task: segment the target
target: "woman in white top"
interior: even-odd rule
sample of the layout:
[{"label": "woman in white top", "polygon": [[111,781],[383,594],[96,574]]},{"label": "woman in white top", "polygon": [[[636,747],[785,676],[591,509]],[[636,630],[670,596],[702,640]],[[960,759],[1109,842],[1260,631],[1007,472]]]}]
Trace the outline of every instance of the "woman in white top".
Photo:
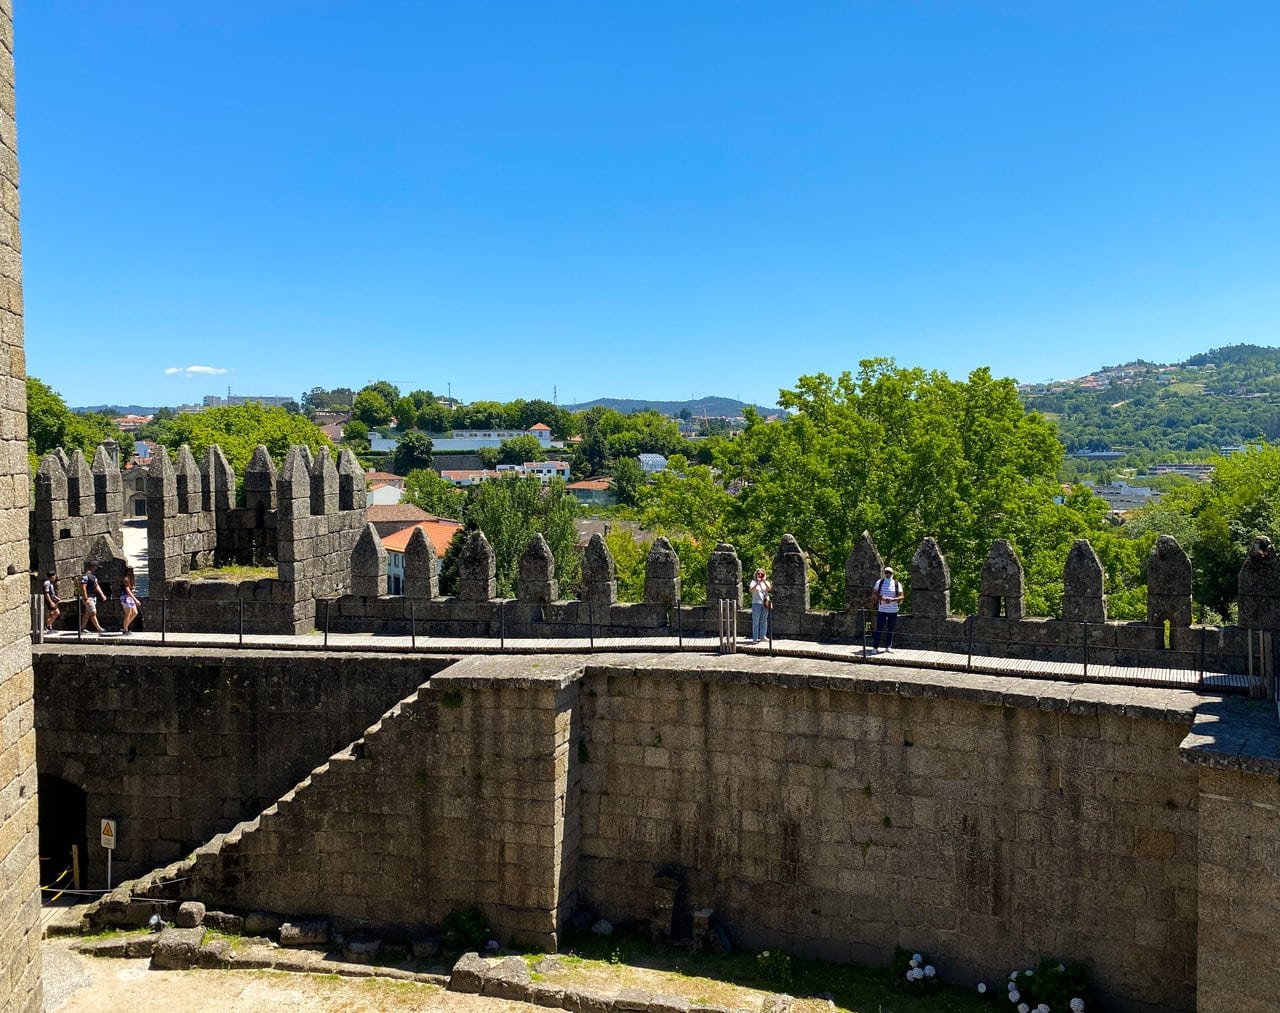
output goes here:
[{"label": "woman in white top", "polygon": [[768,604],[772,604],[770,598],[772,587],[763,569],[758,569],[755,573],[754,577],[749,586],[752,604],[752,638],[751,643],[756,643],[768,637]]}]

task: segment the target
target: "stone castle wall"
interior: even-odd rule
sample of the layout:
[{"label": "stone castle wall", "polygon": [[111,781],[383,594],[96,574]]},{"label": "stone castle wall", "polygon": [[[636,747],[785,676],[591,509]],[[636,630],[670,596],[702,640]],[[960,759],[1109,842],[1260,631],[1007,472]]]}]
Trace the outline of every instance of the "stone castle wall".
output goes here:
[{"label": "stone castle wall", "polygon": [[[953,979],[994,978],[1047,954],[1087,962],[1113,1009],[1263,1009],[1276,984],[1268,943],[1280,930],[1280,870],[1275,861],[1280,738],[1273,705],[1176,691],[1058,683],[894,668],[871,670],[818,661],[732,657],[467,658],[429,679],[267,809],[140,886],[152,896],[191,896],[221,907],[331,916],[343,925],[433,925],[451,908],[478,902],[502,938],[554,948],[577,904],[613,921],[648,920],[654,909],[656,875],[673,872],[681,882],[676,920],[712,906],[737,944],[845,960],[882,961],[898,945],[929,950]],[[320,654],[304,664],[373,669],[388,659]],[[1234,970],[1261,962],[1248,979]]]},{"label": "stone castle wall", "polygon": [[448,659],[388,657],[373,665],[351,666],[308,654],[255,657],[186,649],[106,652],[62,643],[39,649],[36,697],[37,751],[41,776],[57,777],[86,792],[87,884],[102,886],[105,856],[98,845],[97,819],[117,818],[120,836],[113,862],[117,877],[141,874],[186,853],[241,820],[252,817],[304,777],[315,763],[351,742],[389,706],[448,663]]},{"label": "stone castle wall", "polygon": [[41,1009],[37,809],[37,780],[29,616],[29,500],[22,284],[14,82],[12,14],[11,0],[0,0],[0,356],[0,526],[0,1009],[6,1013]]}]

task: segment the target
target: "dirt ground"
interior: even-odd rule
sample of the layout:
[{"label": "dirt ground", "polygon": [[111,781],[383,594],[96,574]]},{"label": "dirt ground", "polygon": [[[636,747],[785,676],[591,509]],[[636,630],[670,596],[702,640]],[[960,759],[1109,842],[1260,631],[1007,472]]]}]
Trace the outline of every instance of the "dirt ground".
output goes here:
[{"label": "dirt ground", "polygon": [[198,1013],[203,1010],[230,1013],[270,1013],[305,1010],[309,1013],[400,1013],[404,1011],[437,1011],[441,1013],[530,1013],[541,1008],[522,1003],[455,993],[430,985],[381,979],[359,979],[269,971],[151,971],[148,959],[120,959],[85,957],[73,951],[74,940],[55,939],[44,943],[45,1013]]}]

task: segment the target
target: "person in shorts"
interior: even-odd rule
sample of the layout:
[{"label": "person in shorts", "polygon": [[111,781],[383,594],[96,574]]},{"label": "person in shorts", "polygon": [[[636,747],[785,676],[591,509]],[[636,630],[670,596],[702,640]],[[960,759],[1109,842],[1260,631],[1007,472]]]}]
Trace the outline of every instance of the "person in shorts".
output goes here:
[{"label": "person in shorts", "polygon": [[104,597],[103,591],[96,575],[97,564],[87,564],[84,574],[80,579],[80,592],[82,611],[80,631],[82,634],[91,623],[95,631],[100,634],[104,632],[97,617],[97,609],[98,601]]},{"label": "person in shorts", "polygon": [[57,592],[57,579],[55,571],[49,570],[42,586],[46,609],[45,620],[45,632],[53,632],[57,621],[61,614],[60,604],[61,600]]}]

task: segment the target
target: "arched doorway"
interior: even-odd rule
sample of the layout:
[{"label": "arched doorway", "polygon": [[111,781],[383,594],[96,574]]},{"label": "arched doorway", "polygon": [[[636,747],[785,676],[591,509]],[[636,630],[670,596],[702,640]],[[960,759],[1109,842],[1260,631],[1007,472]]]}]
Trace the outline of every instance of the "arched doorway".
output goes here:
[{"label": "arched doorway", "polygon": [[38,780],[38,815],[40,884],[51,885],[56,881],[60,887],[72,887],[71,875],[61,876],[72,864],[72,845],[78,846],[81,884],[88,884],[86,823],[87,817],[87,796],[84,790],[72,783],[51,775],[39,775]]}]

